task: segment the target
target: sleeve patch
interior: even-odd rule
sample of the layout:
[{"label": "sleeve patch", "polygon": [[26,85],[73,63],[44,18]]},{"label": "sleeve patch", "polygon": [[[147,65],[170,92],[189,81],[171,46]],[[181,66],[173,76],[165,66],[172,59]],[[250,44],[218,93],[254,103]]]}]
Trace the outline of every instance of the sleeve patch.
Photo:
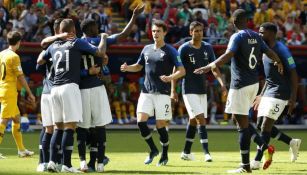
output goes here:
[{"label": "sleeve patch", "polygon": [[177,57],[177,61],[179,62],[183,62],[182,61],[179,55]]},{"label": "sleeve patch", "polygon": [[290,57],[286,60],[288,60],[288,64],[291,65],[295,64],[293,57]]}]

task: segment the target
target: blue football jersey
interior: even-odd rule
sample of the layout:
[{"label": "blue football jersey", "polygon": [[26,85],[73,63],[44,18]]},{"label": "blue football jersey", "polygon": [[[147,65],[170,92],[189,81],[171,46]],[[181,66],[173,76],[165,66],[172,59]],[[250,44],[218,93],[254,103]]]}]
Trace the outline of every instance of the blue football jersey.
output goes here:
[{"label": "blue football jersey", "polygon": [[261,38],[258,33],[247,29],[248,30],[242,30],[232,35],[228,44],[227,50],[234,52],[234,56],[231,60],[231,78],[230,89],[238,89],[250,85],[254,84],[258,82],[258,77],[257,64],[261,59],[263,53],[267,52],[268,47]]},{"label": "blue football jersey", "polygon": [[181,59],[186,71],[186,74],[182,82],[182,93],[185,94],[206,94],[206,76],[202,74],[201,75],[193,73],[195,69],[202,67],[207,65],[215,60],[215,55],[212,46],[208,43],[203,41],[200,48],[195,48],[191,45],[190,40],[179,47],[178,51]]},{"label": "blue football jersey", "polygon": [[82,57],[82,53],[86,52],[89,53],[94,54],[96,53],[98,49],[94,46],[83,40],[78,38],[75,39],[66,41],[58,41],[54,42],[51,46],[49,46],[45,53],[44,58],[46,60],[48,60],[52,56],[52,60],[55,71],[54,82],[53,84],[56,86],[70,83],[74,83],[79,84],[80,80],[80,64]]},{"label": "blue football jersey", "polygon": [[137,64],[144,66],[145,70],[145,78],[144,85],[142,89],[143,94],[144,93],[154,93],[165,94],[170,95],[171,85],[170,83],[164,83],[160,78],[161,75],[168,75],[172,74],[173,68],[174,66],[178,67],[179,66],[183,66],[180,58],[176,49],[170,45],[166,44],[162,47],[158,49],[154,49],[154,44],[150,44],[152,45],[146,45],[143,49],[139,58],[137,62]]},{"label": "blue football jersey", "polygon": [[[82,54],[81,69],[82,70],[88,71],[90,67],[94,66],[95,65],[102,67],[102,58],[98,57],[96,57],[92,54],[85,52]],[[81,76],[80,86],[80,89],[86,89],[95,87],[103,85],[103,81],[96,77],[98,76],[94,75],[87,75],[85,76]],[[90,37],[86,38],[81,38],[84,40],[88,42],[93,45],[98,46],[100,42],[101,38],[99,37],[93,38]],[[115,38],[113,34],[112,36],[109,36],[106,41],[107,46],[111,45],[116,43],[117,41],[116,36]]]},{"label": "blue football jersey", "polygon": [[273,61],[270,59],[265,55],[263,57],[264,70],[267,84],[267,86],[264,93],[264,96],[272,97],[284,100],[288,100],[290,98],[291,92],[291,78],[290,71],[291,69],[295,69],[296,67],[294,60],[288,48],[283,43],[278,41],[274,46],[272,49],[279,56],[284,67],[284,73],[282,76],[278,71],[278,67],[274,65]]}]

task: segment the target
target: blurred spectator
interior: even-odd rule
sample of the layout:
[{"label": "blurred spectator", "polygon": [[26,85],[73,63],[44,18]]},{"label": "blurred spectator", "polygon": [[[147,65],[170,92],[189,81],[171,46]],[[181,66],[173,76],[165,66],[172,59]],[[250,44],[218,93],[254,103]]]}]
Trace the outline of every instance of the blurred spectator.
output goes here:
[{"label": "blurred spectator", "polygon": [[260,9],[258,9],[254,16],[254,23],[257,30],[261,24],[265,22],[270,22],[274,19],[273,18],[269,12],[268,11],[267,2],[263,1],[261,1],[260,5]]},{"label": "blurred spectator", "polygon": [[291,37],[287,42],[288,45],[295,45],[293,46],[301,45],[301,42],[297,39],[298,37],[297,38],[297,33],[293,32],[295,33],[292,33]]},{"label": "blurred spectator", "polygon": [[37,27],[38,17],[35,12],[35,6],[32,5],[29,9],[24,10],[19,18],[21,21],[25,30],[25,36],[26,40],[31,40],[32,36],[33,38],[35,28]]},{"label": "blurred spectator", "polygon": [[285,37],[284,38],[284,34],[282,30],[278,30],[277,33],[276,37],[277,35],[277,40],[285,44],[287,44],[287,41]]},{"label": "blurred spectator", "polygon": [[307,45],[307,25],[304,25],[303,28],[304,38],[306,38],[302,41],[302,45]]},{"label": "blurred spectator", "polygon": [[216,12],[220,12],[222,14],[226,14],[226,4],[224,0],[211,0],[211,4],[210,7],[212,11]]},{"label": "blurred spectator", "polygon": [[240,0],[239,3],[239,7],[245,10],[247,14],[248,19],[253,19],[254,15],[256,11],[256,7],[253,1],[249,0]]},{"label": "blurred spectator", "polygon": [[300,12],[299,18],[301,22],[301,25],[306,25],[307,23],[307,1],[306,0],[303,2],[304,6],[302,9],[301,14]]},{"label": "blurred spectator", "polygon": [[188,1],[184,1],[182,5],[182,9],[180,9],[177,15],[177,19],[180,20],[182,19],[184,22],[184,26],[188,26],[193,19],[192,11],[189,6],[189,2]]},{"label": "blurred spectator", "polygon": [[220,35],[215,24],[216,23],[210,23],[206,33],[207,39],[208,37],[207,42],[209,42],[211,44],[217,44],[220,38]]},{"label": "blurred spectator", "polygon": [[295,16],[292,15],[294,14],[289,14],[287,17],[286,22],[284,24],[285,30],[286,32],[291,31],[292,31],[295,24]]},{"label": "blurred spectator", "polygon": [[8,22],[9,18],[9,13],[6,7],[4,6],[3,1],[4,0],[0,0],[0,10],[3,14],[2,18],[1,16],[0,19],[1,17],[4,22],[5,20],[5,23]]}]

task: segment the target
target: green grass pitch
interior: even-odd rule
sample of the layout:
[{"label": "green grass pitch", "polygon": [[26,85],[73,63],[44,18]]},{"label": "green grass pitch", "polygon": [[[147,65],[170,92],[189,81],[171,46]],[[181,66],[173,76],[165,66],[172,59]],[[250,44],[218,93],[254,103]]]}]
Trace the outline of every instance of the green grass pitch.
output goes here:
[{"label": "green grass pitch", "polygon": [[[185,135],[185,131],[170,131],[169,163],[164,167],[157,167],[156,164],[159,158],[156,158],[151,165],[144,165],[143,161],[147,155],[147,146],[139,134],[137,130],[130,131],[123,130],[119,131],[111,130],[107,130],[107,148],[106,152],[111,161],[105,168],[104,174],[139,174],[148,175],[153,174],[157,175],[202,174],[226,174],[226,171],[238,167],[240,160],[238,141],[238,136],[236,131],[208,131],[209,139],[209,147],[214,161],[210,163],[204,162],[204,158],[199,140],[197,135],[192,148],[192,152],[195,153],[196,161],[184,161],[179,158],[184,145]],[[35,156],[27,158],[18,158],[14,141],[10,133],[6,133],[3,143],[0,146],[0,153],[5,155],[8,159],[0,159],[0,175],[24,175],[37,174],[36,169],[38,158],[38,142],[39,132],[24,134],[24,142],[27,148],[36,152]],[[289,147],[283,143],[273,139],[271,143],[275,145],[276,149],[276,153],[274,156],[273,163],[269,169],[264,171],[263,170],[253,171],[253,174],[307,174],[307,141],[305,141],[307,135],[306,130],[302,131],[284,131],[292,137],[303,139],[300,154],[296,163],[290,163]],[[73,157],[73,165],[78,168],[79,165],[77,150],[75,146]],[[255,154],[256,146],[252,143],[251,148],[251,159]],[[155,142],[158,146],[158,133],[153,132]]]}]

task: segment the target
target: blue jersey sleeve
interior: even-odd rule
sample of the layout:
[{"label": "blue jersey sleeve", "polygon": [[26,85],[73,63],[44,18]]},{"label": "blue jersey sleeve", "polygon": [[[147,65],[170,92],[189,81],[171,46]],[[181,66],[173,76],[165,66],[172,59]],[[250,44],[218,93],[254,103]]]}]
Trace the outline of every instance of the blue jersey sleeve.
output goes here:
[{"label": "blue jersey sleeve", "polygon": [[282,45],[284,46],[280,47],[278,51],[279,51],[278,55],[280,56],[280,60],[281,58],[285,64],[285,66],[289,69],[295,69],[296,67],[295,61],[294,60],[289,50],[286,46]]},{"label": "blue jersey sleeve", "polygon": [[227,50],[229,50],[233,52],[237,52],[237,51],[239,47],[240,39],[240,35],[237,33],[236,33],[232,35],[229,41],[227,48]]},{"label": "blue jersey sleeve", "polygon": [[81,39],[77,39],[76,44],[75,42],[75,47],[79,50],[84,51],[82,52],[87,52],[94,55],[97,51],[99,49],[95,46],[91,44],[86,41]]},{"label": "blue jersey sleeve", "polygon": [[112,35],[108,37],[107,38],[107,46],[112,45],[117,43],[117,38],[118,34],[113,34],[115,35]]},{"label": "blue jersey sleeve", "polygon": [[262,53],[266,53],[269,49],[269,48],[262,38],[260,36],[260,44]]},{"label": "blue jersey sleeve", "polygon": [[144,47],[137,61],[137,64],[144,66],[145,64],[145,55],[144,54],[146,47]]},{"label": "blue jersey sleeve", "polygon": [[52,56],[51,53],[51,47],[54,45],[50,45],[47,49],[47,51],[46,49],[43,55],[43,58],[47,63]]},{"label": "blue jersey sleeve", "polygon": [[183,66],[181,59],[176,49],[172,47],[169,48],[171,48],[169,52],[170,56],[171,59],[176,67]]},{"label": "blue jersey sleeve", "polygon": [[209,61],[210,63],[214,61],[215,59],[216,61],[216,55],[215,57],[214,51],[211,45],[207,45],[208,49],[208,55]]}]

